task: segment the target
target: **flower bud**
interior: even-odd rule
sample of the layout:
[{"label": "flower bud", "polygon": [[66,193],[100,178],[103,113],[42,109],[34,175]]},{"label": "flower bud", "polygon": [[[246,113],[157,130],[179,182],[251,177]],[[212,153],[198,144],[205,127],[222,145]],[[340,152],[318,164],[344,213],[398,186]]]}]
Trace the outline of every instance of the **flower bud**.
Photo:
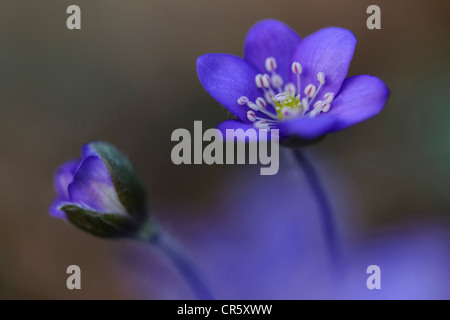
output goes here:
[{"label": "flower bud", "polygon": [[57,197],[50,208],[50,212],[53,216],[66,219],[80,228],[94,235],[104,237],[117,237],[132,236],[140,230],[149,221],[147,211],[146,191],[144,187],[129,161],[120,151],[110,144],[102,142],[92,142],[83,146],[82,160],[72,160],[62,165],[56,172],[54,180]]}]

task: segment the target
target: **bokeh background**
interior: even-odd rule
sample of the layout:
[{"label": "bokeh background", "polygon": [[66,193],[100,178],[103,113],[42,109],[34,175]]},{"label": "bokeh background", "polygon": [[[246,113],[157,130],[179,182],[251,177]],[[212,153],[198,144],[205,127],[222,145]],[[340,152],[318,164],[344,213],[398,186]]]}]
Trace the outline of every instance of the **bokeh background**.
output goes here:
[{"label": "bokeh background", "polygon": [[[450,3],[439,0],[378,1],[350,0],[279,1],[133,0],[22,1],[0,0],[0,299],[145,299],[192,298],[188,289],[170,266],[149,246],[128,241],[109,241],[92,237],[61,221],[48,216],[47,209],[54,195],[52,180],[54,169],[67,159],[79,156],[81,144],[91,140],[104,140],[115,144],[129,156],[147,184],[154,214],[165,228],[196,261],[219,298],[450,298],[448,287],[450,198],[450,59]],[[334,25],[347,28],[355,33],[358,43],[348,75],[373,74],[384,80],[393,93],[385,110],[374,119],[330,136],[319,144],[308,148],[308,155],[317,166],[333,204],[349,266],[347,273],[331,272],[331,278],[343,279],[338,286],[329,284],[330,272],[322,246],[315,205],[303,176],[288,150],[283,150],[280,175],[261,178],[258,166],[175,166],[170,160],[171,132],[177,128],[193,129],[193,120],[202,120],[204,127],[212,127],[231,115],[204,91],[197,78],[195,63],[197,57],[208,52],[225,52],[242,55],[245,34],[250,26],[262,18],[277,18],[291,26],[303,37],[323,27]],[[382,268],[383,292],[370,292],[365,287],[365,267],[378,263]],[[80,265],[82,272],[82,290],[71,291],[66,288],[66,267],[72,264]],[[80,5],[82,13],[82,30],[70,31],[66,28],[66,8],[71,4]],[[368,30],[366,9],[371,3],[381,6],[382,30]]]}]

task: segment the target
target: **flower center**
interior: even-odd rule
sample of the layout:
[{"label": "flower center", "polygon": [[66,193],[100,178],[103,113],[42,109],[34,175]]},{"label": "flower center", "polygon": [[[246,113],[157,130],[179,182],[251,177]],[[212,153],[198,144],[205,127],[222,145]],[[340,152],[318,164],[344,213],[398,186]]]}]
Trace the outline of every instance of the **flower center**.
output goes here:
[{"label": "flower center", "polygon": [[274,99],[275,105],[275,109],[277,113],[279,119],[289,118],[293,116],[299,116],[297,115],[303,116],[303,108],[299,96],[292,95],[291,93],[287,91],[276,95]]},{"label": "flower center", "polygon": [[265,62],[265,67],[268,73],[264,74],[257,74],[255,77],[255,86],[262,91],[262,96],[257,98],[254,103],[245,96],[240,97],[237,101],[240,105],[248,107],[247,116],[248,120],[252,122],[256,128],[265,128],[267,129],[275,127],[279,122],[296,117],[315,117],[322,112],[328,112],[334,97],[332,91],[325,94],[323,100],[314,101],[325,83],[325,75],[322,71],[317,74],[318,87],[313,83],[306,85],[302,96],[301,89],[301,75],[303,70],[300,62],[293,62],[290,69],[297,79],[296,84],[289,82],[285,84],[284,79],[276,72],[277,68],[277,63],[274,57],[268,57]]}]

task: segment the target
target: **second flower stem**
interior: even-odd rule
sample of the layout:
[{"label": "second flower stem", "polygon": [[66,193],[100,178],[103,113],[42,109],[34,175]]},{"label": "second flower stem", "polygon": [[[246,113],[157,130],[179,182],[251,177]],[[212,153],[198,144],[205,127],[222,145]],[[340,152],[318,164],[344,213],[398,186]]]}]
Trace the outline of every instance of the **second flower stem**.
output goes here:
[{"label": "second flower stem", "polygon": [[192,263],[176,244],[172,240],[169,236],[160,231],[156,231],[158,232],[151,238],[150,242],[164,254],[185,280],[198,299],[203,300],[213,300],[214,298],[212,294],[207,287],[200,276],[200,275]]},{"label": "second flower stem", "polygon": [[303,151],[299,149],[293,149],[296,158],[299,164],[302,168],[319,206],[321,218],[321,221],[327,247],[334,262],[338,262],[340,258],[340,249],[333,213],[327,196],[320,182],[320,180],[312,164],[305,155]]}]

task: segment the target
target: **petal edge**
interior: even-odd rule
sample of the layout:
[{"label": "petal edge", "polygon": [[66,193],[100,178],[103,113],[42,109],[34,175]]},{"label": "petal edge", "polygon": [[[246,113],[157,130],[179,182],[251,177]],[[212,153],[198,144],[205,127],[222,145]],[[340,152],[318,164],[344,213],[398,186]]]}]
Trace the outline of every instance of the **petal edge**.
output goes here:
[{"label": "petal edge", "polygon": [[314,118],[299,118],[283,121],[279,126],[280,131],[280,135],[284,137],[289,136],[296,136],[303,139],[308,140],[312,140],[318,138],[327,134],[332,131],[338,123],[338,119],[330,115],[326,114],[321,114]]},{"label": "petal edge", "polygon": [[301,41],[301,37],[291,28],[281,21],[270,19],[266,19],[258,22],[251,27],[246,36],[244,50],[244,59],[254,66],[260,73],[267,73],[265,66],[265,61],[267,57],[275,57],[278,66],[277,73],[281,75],[285,82],[289,81],[290,75],[291,61],[294,53]]},{"label": "petal edge", "polygon": [[[303,67],[303,71],[301,75],[302,94],[305,87],[309,84],[319,85],[317,78],[317,74],[322,71],[325,75],[325,83],[315,100],[322,100],[323,95],[328,92],[332,92],[336,95],[340,88],[347,74],[349,66],[353,56],[357,40],[353,33],[346,29],[338,27],[329,27],[317,31],[303,39],[294,55],[293,60],[299,62]],[[296,82],[294,74],[291,79]]]},{"label": "petal edge", "polygon": [[200,56],[197,60],[197,71],[200,81],[207,92],[216,100],[225,107],[242,121],[248,123],[247,114],[249,108],[238,104],[237,101],[242,95],[248,97],[250,101],[254,101],[263,94],[257,88],[255,84],[254,79],[257,73],[253,67],[241,58],[230,54],[213,53]]},{"label": "petal edge", "polygon": [[339,122],[334,131],[341,130],[358,123],[366,120],[376,115],[382,111],[390,95],[390,91],[383,81],[374,76],[366,75],[359,75],[345,79],[341,89],[336,98],[333,102],[330,109],[329,114],[338,118]]}]

